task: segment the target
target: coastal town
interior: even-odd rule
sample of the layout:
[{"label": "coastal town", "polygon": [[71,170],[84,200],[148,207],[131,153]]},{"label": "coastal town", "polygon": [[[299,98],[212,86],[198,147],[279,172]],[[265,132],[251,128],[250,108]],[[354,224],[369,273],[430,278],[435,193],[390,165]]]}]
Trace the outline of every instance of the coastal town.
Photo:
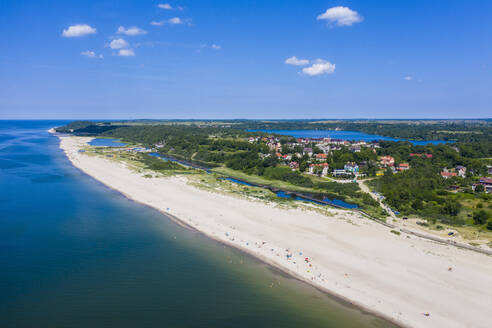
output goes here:
[{"label": "coastal town", "polygon": [[[257,136],[248,138],[248,143],[264,143],[271,152],[260,155],[264,158],[275,155],[281,165],[287,166],[293,170],[321,177],[352,179],[359,179],[367,177],[369,167],[376,168],[373,176],[382,176],[387,172],[394,174],[408,170],[412,167],[408,162],[398,161],[391,155],[378,155],[378,151],[381,147],[379,142],[352,141],[328,138],[298,138],[293,141],[285,141],[284,138],[273,136]],[[335,152],[340,151],[359,153],[364,149],[368,150],[375,155],[361,161],[348,161],[341,167],[329,167],[328,159]],[[442,167],[440,174],[443,179],[471,177],[476,174],[461,164],[454,167]],[[487,176],[477,176],[477,181],[469,186],[474,191],[482,191],[488,193],[492,192],[492,178]],[[429,153],[408,153],[409,159],[418,158],[432,160],[433,154]],[[492,165],[487,165],[487,174],[492,176]],[[452,185],[450,189],[457,191],[459,187]]]}]

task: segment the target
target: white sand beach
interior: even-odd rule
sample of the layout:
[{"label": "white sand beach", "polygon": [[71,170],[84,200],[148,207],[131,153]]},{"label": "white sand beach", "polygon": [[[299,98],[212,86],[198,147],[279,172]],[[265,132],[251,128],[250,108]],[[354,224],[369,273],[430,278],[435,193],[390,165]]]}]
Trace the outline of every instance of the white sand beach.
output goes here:
[{"label": "white sand beach", "polygon": [[91,138],[60,136],[60,145],[74,166],[131,199],[169,214],[210,237],[243,250],[305,281],[368,310],[392,320],[403,326],[420,327],[491,327],[489,315],[492,306],[492,257],[474,252],[404,234],[398,235],[391,233],[390,229],[365,218],[354,212],[332,209],[333,216],[326,216],[314,211],[298,209],[284,209],[272,204],[206,191],[188,184],[185,177],[146,178],[125,166],[101,157],[88,156],[78,151]]}]

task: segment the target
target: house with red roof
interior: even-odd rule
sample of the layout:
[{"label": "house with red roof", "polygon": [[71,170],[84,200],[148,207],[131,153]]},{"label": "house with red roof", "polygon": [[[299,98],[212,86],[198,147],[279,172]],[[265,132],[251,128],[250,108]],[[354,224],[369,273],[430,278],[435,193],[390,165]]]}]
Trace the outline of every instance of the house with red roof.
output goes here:
[{"label": "house with red roof", "polygon": [[329,167],[328,163],[323,163],[319,164],[310,164],[309,169],[309,173],[314,174],[318,174],[322,176],[324,176],[328,175],[328,171]]},{"label": "house with red roof", "polygon": [[394,166],[395,161],[393,157],[391,156],[381,156],[380,158],[380,162],[381,166],[385,167],[390,166]]},{"label": "house with red roof", "polygon": [[484,177],[480,178],[480,185],[481,183],[484,187],[486,192],[488,193],[492,192],[492,178],[488,177]]},{"label": "house with red roof", "polygon": [[410,167],[411,166],[407,163],[400,163],[397,169],[397,170],[401,172],[402,171],[408,170]]},{"label": "house with red roof", "polygon": [[445,179],[447,179],[452,177],[456,177],[457,175],[457,173],[455,172],[450,172],[446,170],[441,172],[441,176]]},{"label": "house with red roof", "polygon": [[293,161],[288,164],[290,168],[294,170],[299,168],[299,166],[298,162],[294,161]]}]

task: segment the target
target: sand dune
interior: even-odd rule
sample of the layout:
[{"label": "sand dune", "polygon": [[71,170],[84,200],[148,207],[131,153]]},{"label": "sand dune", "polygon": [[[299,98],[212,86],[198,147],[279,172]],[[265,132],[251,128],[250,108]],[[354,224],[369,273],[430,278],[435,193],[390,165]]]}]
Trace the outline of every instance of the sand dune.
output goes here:
[{"label": "sand dune", "polygon": [[387,228],[362,217],[357,213],[332,209],[332,216],[326,216],[313,211],[298,209],[282,209],[273,204],[247,200],[222,194],[205,191],[189,185],[185,177],[146,178],[124,166],[101,157],[90,157],[77,151],[90,139],[79,137],[60,136],[60,146],[74,165],[89,175],[134,200],[169,214],[209,236],[248,252],[318,287],[405,326],[424,327],[490,327],[489,311],[492,307],[492,257],[403,234],[395,235]]}]

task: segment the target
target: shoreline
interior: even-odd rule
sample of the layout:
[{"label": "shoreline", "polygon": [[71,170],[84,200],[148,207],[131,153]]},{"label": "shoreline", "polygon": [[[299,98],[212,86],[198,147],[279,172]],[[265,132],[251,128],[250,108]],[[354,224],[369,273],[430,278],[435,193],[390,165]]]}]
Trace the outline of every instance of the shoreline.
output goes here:
[{"label": "shoreline", "polygon": [[[263,250],[257,250],[266,244],[272,248],[272,252],[276,249],[285,249],[285,244],[281,246],[276,244],[278,243],[278,238],[272,242],[265,237],[253,229],[244,234],[239,230],[236,231],[235,227],[225,227],[224,224],[235,223],[234,219],[221,221],[217,219],[211,219],[210,213],[208,217],[196,217],[196,213],[188,211],[180,216],[181,208],[179,208],[180,203],[176,202],[173,206],[173,210],[165,209],[154,201],[143,191],[139,194],[131,191],[132,187],[141,188],[140,184],[131,185],[125,186],[118,183],[114,180],[105,179],[101,173],[108,170],[116,170],[118,167],[118,173],[128,175],[126,182],[130,183],[139,178],[138,173],[131,172],[128,168],[124,168],[121,164],[109,161],[103,158],[93,158],[78,153],[77,142],[79,146],[90,138],[62,136],[58,135],[60,142],[60,147],[65,153],[73,165],[86,174],[108,187],[119,192],[129,199],[136,202],[152,207],[180,225],[198,232],[222,244],[233,247],[252,256],[298,280],[305,282],[314,287],[347,304],[355,307],[366,313],[369,313],[401,326],[434,326],[444,324],[448,326],[462,327],[472,325],[485,327],[487,322],[486,311],[482,312],[483,317],[477,321],[472,323],[467,321],[457,322],[457,318],[446,318],[451,314],[441,315],[435,315],[440,312],[435,310],[429,311],[431,316],[424,316],[422,312],[414,313],[402,313],[406,310],[406,306],[399,304],[395,306],[386,303],[391,303],[391,298],[386,300],[383,293],[377,296],[373,295],[378,291],[378,287],[385,287],[384,280],[381,285],[380,279],[375,279],[367,281],[376,285],[365,288],[365,284],[358,281],[357,291],[353,292],[354,286],[343,282],[344,278],[349,278],[349,273],[344,273],[341,278],[323,269],[335,269],[329,265],[325,268],[321,258],[318,264],[318,256],[322,257],[322,254],[317,254],[316,250],[323,247],[316,247],[316,245],[310,245],[311,249],[305,252],[306,257],[310,252],[315,254],[311,254],[309,263],[315,264],[312,269],[310,264],[299,271],[299,263],[297,266],[297,271],[292,269],[292,261],[281,260],[277,252],[277,259],[273,253],[267,253]],[[298,231],[294,231],[293,238],[297,237],[296,232],[300,234],[309,228],[309,224],[302,226],[298,221],[298,217],[316,220],[313,224],[324,224],[329,220],[336,221],[336,227],[343,227],[343,231],[338,231],[339,233],[350,232],[357,232],[357,227],[364,226],[364,228],[369,227],[369,231],[378,239],[384,233],[383,239],[388,239],[383,246],[391,247],[392,239],[399,238],[400,244],[403,237],[394,237],[386,227],[376,227],[377,223],[367,222],[367,219],[359,217],[355,213],[342,214],[335,210],[333,210],[334,215],[339,217],[333,218],[332,216],[321,218],[319,214],[311,213],[300,210],[280,210],[268,205],[258,204],[253,201],[236,199],[233,203],[241,203],[237,206],[247,206],[254,207],[269,211],[278,215],[285,215],[294,213],[294,219],[290,224],[299,224]],[[211,192],[199,190],[186,184],[186,182],[179,178],[154,178],[141,181],[139,183],[143,184],[148,181],[153,180],[159,180],[159,186],[174,191],[174,187],[179,187],[179,189],[190,192],[194,188],[193,195],[211,199],[216,198],[220,198],[215,203],[218,209],[214,208],[215,212],[221,209],[221,200],[231,198],[223,195],[219,196]],[[450,250],[447,246],[440,244],[422,240],[417,237],[412,237],[410,240],[420,247],[425,249],[430,253],[435,252],[443,252],[448,254],[440,256],[458,256],[467,258],[469,251],[461,250]],[[340,260],[339,262],[347,267],[342,269],[350,273],[351,277],[353,272],[359,273],[361,262],[371,262],[363,256],[368,254],[359,254],[351,254],[353,258],[349,261]],[[230,231],[232,230],[231,235],[237,236],[238,239],[247,239],[260,240],[264,239],[269,240],[260,245],[256,243],[257,248],[247,247],[249,244],[239,243],[235,240],[236,236],[231,239],[228,232],[221,236],[220,233],[226,231]],[[339,260],[337,256],[345,256],[345,252],[343,243],[339,246],[335,243],[329,243],[329,246],[334,247],[338,246],[337,253],[334,259],[324,259],[330,264]],[[307,232],[302,241],[303,243],[306,238],[319,237],[317,231],[311,232]],[[357,237],[364,238],[363,234],[352,238],[344,238],[344,242],[349,246]],[[487,258],[483,255],[473,255],[474,260],[481,261],[491,261]],[[311,270],[320,272],[319,277],[326,276],[327,279],[318,279],[311,274]],[[399,302],[408,305],[408,300],[400,295],[396,295]],[[253,223],[263,224],[263,228],[273,228],[266,222],[258,220]],[[301,265],[307,264],[302,261],[304,254],[302,251],[299,256],[299,261]],[[489,262],[486,268],[488,272],[492,273],[492,262]],[[388,269],[380,266],[375,271],[377,275],[382,268],[383,273]],[[290,233],[286,229],[291,227],[286,225],[281,227],[283,232]],[[278,231],[271,231],[270,237],[277,237]],[[492,297],[489,295],[481,300],[492,300]],[[251,213],[245,211],[245,213],[237,213],[240,215],[246,216]],[[289,237],[287,235],[284,239],[280,238],[280,242],[284,242]],[[344,284],[343,288],[334,288],[339,284]],[[470,281],[478,284],[479,279],[474,279]],[[477,316],[462,319],[473,319],[477,320]],[[377,302],[386,304],[384,306],[378,306]],[[391,261],[386,260],[386,265],[391,265]],[[402,310],[395,313],[395,308],[399,308]],[[175,205],[179,210],[173,213]],[[365,263],[369,266],[374,266],[374,263]],[[386,290],[387,294],[391,294],[391,290]],[[197,204],[204,205],[207,203],[201,203],[197,201]],[[398,279],[398,273],[406,273],[395,271]],[[395,257],[395,254],[391,254],[390,258]],[[443,295],[443,299],[448,299],[448,297]],[[292,255],[295,251],[288,251]],[[324,231],[329,234],[332,231]],[[379,258],[375,256],[375,262]],[[368,274],[369,278],[375,278]],[[409,291],[403,290],[404,294]],[[411,245],[412,248],[417,245]],[[338,267],[338,273],[341,273]],[[355,225],[352,221],[356,221]],[[331,284],[327,284],[328,280]],[[351,289],[350,293],[347,289]],[[277,220],[277,223],[282,222]],[[430,247],[431,251],[427,250]]]},{"label": "shoreline", "polygon": [[[392,318],[387,316],[384,314],[375,312],[358,303],[357,302],[342,295],[333,293],[332,291],[313,283],[295,272],[272,261],[265,257],[254,253],[247,249],[239,247],[238,245],[220,239],[215,236],[210,235],[196,228],[173,215],[160,210],[154,207],[150,206],[153,209],[157,211],[171,221],[182,228],[199,234],[221,245],[232,248],[255,260],[264,264],[281,274],[287,275],[290,279],[294,279],[305,284],[310,287],[315,289],[325,294],[332,299],[345,306],[356,309],[361,312],[384,320],[394,325],[402,328],[411,327],[401,322],[398,322]],[[131,198],[121,191],[114,189],[77,167],[76,167],[95,181],[110,189],[119,193],[130,201],[146,206],[148,205],[137,200]]]},{"label": "shoreline", "polygon": [[[329,290],[321,286],[316,285],[288,268],[281,266],[265,257],[255,254],[249,250],[239,247],[236,245],[207,234],[192,226],[171,214],[164,212],[152,207],[152,209],[156,210],[164,216],[179,226],[192,232],[197,233],[221,245],[232,248],[255,260],[268,266],[272,269],[278,271],[279,274],[283,274],[289,277],[290,279],[294,279],[303,283],[310,287],[315,289],[325,294],[332,299],[345,306],[356,309],[361,312],[382,319],[402,328],[410,327],[394,320],[390,317],[383,314],[374,312],[353,300],[347,298],[342,295],[336,294]],[[129,200],[145,206],[145,204],[130,198],[126,195],[116,190],[119,193]],[[100,183],[100,181],[89,175],[91,178]],[[113,189],[107,185],[103,184],[107,188]]]},{"label": "shoreline", "polygon": [[[254,253],[248,249],[242,248],[235,244],[231,243],[226,240],[222,240],[199,229],[186,222],[172,214],[144,203],[134,198],[122,191],[113,188],[109,185],[98,179],[80,167],[74,165],[71,159],[67,156],[72,165],[91,178],[105,187],[117,192],[129,200],[136,203],[146,206],[148,206],[155,210],[179,226],[183,228],[199,234],[218,243],[218,244],[233,248],[238,251],[243,253],[248,256],[286,275],[290,278],[306,284],[310,287],[315,289],[327,295],[334,300],[342,305],[356,309],[361,312],[382,319],[402,328],[410,327],[384,314],[372,311],[356,301],[336,293],[321,286],[314,284],[304,277],[286,267],[280,265],[266,257]],[[53,134],[57,132],[51,129],[48,131]],[[64,150],[61,146],[60,149]]]}]

